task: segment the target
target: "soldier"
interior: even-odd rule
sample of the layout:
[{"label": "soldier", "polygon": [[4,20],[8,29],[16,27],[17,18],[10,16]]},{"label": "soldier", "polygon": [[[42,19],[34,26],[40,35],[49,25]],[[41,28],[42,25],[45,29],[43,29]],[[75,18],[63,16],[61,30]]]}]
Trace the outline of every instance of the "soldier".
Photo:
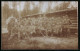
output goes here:
[{"label": "soldier", "polygon": [[66,32],[67,33],[66,36],[71,33],[70,32],[69,26],[71,23],[69,18],[67,14],[65,17],[63,16],[64,21],[63,23],[63,27],[62,31],[63,29],[63,34]]},{"label": "soldier", "polygon": [[9,39],[12,39],[10,38],[14,35],[13,32],[14,34],[13,30],[16,25],[17,19],[16,19],[12,16],[8,18],[6,22],[8,31],[9,37],[10,35]]}]

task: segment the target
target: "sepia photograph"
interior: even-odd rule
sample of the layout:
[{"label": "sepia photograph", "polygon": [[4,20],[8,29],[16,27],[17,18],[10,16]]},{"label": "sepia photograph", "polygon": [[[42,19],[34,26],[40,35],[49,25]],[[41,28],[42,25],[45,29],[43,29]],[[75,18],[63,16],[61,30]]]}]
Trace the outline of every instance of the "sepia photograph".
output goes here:
[{"label": "sepia photograph", "polygon": [[46,49],[46,50],[50,49],[54,50],[58,49],[56,50],[65,49],[78,49],[78,1],[1,1],[1,49],[4,50],[17,50],[17,49],[21,50],[25,50],[30,49],[30,50],[41,49]]}]

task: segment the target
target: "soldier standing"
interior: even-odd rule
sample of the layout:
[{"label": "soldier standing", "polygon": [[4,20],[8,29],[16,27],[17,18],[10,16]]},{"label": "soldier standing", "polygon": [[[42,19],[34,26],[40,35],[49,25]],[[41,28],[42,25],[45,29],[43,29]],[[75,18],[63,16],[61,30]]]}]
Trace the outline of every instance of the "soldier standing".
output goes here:
[{"label": "soldier standing", "polygon": [[13,35],[14,31],[13,30],[16,25],[15,23],[17,22],[17,19],[16,19],[12,16],[8,18],[6,22],[8,31],[9,37],[10,40],[12,38],[14,34]]}]

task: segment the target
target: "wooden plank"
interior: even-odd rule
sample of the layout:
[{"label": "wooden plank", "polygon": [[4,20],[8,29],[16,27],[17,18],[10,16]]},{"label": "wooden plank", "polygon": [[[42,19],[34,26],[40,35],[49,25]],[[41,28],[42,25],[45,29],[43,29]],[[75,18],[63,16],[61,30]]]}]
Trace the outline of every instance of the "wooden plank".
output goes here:
[{"label": "wooden plank", "polygon": [[[64,9],[66,10],[62,10],[50,13],[45,14],[45,15],[45,16],[50,17],[57,17],[55,16],[59,17],[60,16],[61,17],[67,15],[70,17],[77,17],[77,9]],[[25,16],[26,17],[38,17],[39,15],[43,16],[44,14],[32,14],[33,15]]]},{"label": "wooden plank", "polygon": [[78,27],[68,27],[71,29],[78,29]]},{"label": "wooden plank", "polygon": [[76,20],[69,20],[73,23],[78,23],[78,21]]},{"label": "wooden plank", "polygon": [[77,22],[73,23],[75,22],[71,23],[71,25],[78,25],[78,23]]}]

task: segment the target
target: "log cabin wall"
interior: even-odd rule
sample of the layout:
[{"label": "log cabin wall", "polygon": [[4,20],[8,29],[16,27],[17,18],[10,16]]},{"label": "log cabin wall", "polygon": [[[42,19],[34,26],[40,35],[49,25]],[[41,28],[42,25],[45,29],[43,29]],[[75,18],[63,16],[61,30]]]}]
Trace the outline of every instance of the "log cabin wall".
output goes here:
[{"label": "log cabin wall", "polygon": [[77,9],[72,9],[74,10],[64,10],[52,13],[49,13],[45,15],[48,17],[59,17],[62,16],[60,17],[67,15],[70,17],[77,17]]},{"label": "log cabin wall", "polygon": [[[69,18],[71,22],[71,23],[68,28],[74,33],[74,32],[77,32],[78,31],[78,15],[77,14],[78,14],[77,9],[72,9],[70,10],[68,9],[68,10],[61,10],[61,11],[53,12],[53,13],[47,13],[47,14],[45,14],[46,17],[50,18],[50,17],[60,17],[63,18],[63,16],[66,16],[67,15]],[[44,14],[36,14],[36,15],[32,15],[28,17],[34,17],[34,18],[38,18],[38,17],[44,17]],[[64,25],[65,26],[65,25]],[[67,26],[67,25],[66,25]],[[73,30],[73,31],[72,30]]]},{"label": "log cabin wall", "polygon": [[[62,17],[67,15],[70,20],[71,24],[69,25],[64,25],[62,26],[67,26],[69,30],[72,34],[75,33],[79,34],[78,33],[78,14],[77,9],[72,9],[74,10],[66,10],[57,12],[51,13],[46,14],[47,17],[60,17],[64,18]],[[66,32],[67,32],[67,31],[66,30]]]}]

